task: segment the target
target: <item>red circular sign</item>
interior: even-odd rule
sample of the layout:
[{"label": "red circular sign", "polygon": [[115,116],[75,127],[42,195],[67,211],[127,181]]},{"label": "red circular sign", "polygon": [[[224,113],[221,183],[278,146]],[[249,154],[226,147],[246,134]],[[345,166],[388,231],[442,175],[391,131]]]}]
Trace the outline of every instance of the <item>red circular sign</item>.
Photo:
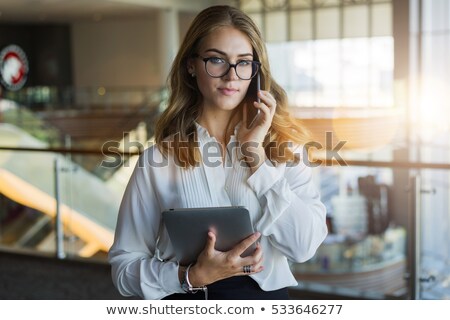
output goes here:
[{"label": "red circular sign", "polygon": [[27,79],[28,71],[28,60],[24,52],[21,48],[16,45],[9,45],[0,51],[0,80],[7,90],[15,91],[21,89],[24,85]]}]

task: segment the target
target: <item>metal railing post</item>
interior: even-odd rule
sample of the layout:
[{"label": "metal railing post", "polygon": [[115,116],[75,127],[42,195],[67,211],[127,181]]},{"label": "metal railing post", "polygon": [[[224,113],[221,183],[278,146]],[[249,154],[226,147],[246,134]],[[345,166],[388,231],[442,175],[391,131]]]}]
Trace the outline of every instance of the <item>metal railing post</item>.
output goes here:
[{"label": "metal railing post", "polygon": [[57,259],[64,259],[66,256],[64,250],[64,235],[62,223],[61,218],[60,203],[59,180],[60,168],[58,158],[56,158],[54,162],[54,173],[55,199],[56,204],[55,225],[55,232],[56,254]]},{"label": "metal railing post", "polygon": [[408,221],[408,265],[409,269],[408,282],[409,296],[411,300],[415,300],[420,299],[420,276],[421,268],[420,264],[421,252],[421,229],[420,231],[421,223],[421,182],[420,175],[418,174],[410,178],[409,198],[410,202],[408,213],[409,214]]}]

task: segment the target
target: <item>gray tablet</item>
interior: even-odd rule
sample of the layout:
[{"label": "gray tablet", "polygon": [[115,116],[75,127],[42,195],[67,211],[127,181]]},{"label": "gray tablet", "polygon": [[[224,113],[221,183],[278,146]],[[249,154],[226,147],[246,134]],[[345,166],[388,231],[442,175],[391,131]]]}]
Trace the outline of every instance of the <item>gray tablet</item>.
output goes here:
[{"label": "gray tablet", "polygon": [[[247,237],[254,233],[248,210],[244,207],[210,207],[206,208],[196,208],[174,209],[167,210],[162,212],[162,217],[178,260],[181,265],[187,265],[196,261],[198,256],[205,246],[207,238],[207,234],[209,230],[213,231],[216,235],[216,250],[223,251],[227,251],[231,249],[238,243]],[[240,256],[244,257],[252,254],[256,248],[255,242]]]}]

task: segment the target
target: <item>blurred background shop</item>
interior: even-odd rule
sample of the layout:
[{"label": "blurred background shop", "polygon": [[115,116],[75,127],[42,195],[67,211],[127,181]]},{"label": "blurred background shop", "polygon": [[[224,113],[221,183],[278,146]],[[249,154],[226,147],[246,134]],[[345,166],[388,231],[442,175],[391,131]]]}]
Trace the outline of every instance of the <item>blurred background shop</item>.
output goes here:
[{"label": "blurred background shop", "polygon": [[316,147],[312,160],[314,177],[327,207],[328,237],[310,262],[291,265],[300,284],[289,291],[292,299],[450,299],[450,134],[450,0],[248,0],[234,1],[192,0],[0,0],[0,297],[4,299],[105,299],[120,298],[111,283],[106,254],[112,242],[119,202],[139,152],[151,144],[156,119],[165,107],[166,97],[165,80],[171,63],[186,30],[196,13],[213,4],[231,4],[248,13],[260,27],[266,40],[273,74],[288,93],[292,110],[311,132]]}]

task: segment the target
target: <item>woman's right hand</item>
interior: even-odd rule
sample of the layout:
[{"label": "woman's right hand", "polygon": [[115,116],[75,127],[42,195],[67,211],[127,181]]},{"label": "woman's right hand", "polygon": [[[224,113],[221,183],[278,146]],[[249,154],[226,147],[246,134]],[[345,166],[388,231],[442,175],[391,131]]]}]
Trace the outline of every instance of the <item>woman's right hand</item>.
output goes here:
[{"label": "woman's right hand", "polygon": [[[260,272],[264,269],[262,265],[263,259],[262,248],[258,242],[254,253],[250,256],[242,258],[240,256],[244,251],[260,237],[260,233],[256,232],[239,243],[232,249],[226,252],[217,251],[215,248],[216,237],[213,232],[208,232],[208,237],[206,245],[204,249],[200,254],[195,264],[189,269],[189,280],[194,287],[207,285],[220,280],[234,276],[248,275]],[[251,266],[251,273],[244,273],[243,266]]]}]

